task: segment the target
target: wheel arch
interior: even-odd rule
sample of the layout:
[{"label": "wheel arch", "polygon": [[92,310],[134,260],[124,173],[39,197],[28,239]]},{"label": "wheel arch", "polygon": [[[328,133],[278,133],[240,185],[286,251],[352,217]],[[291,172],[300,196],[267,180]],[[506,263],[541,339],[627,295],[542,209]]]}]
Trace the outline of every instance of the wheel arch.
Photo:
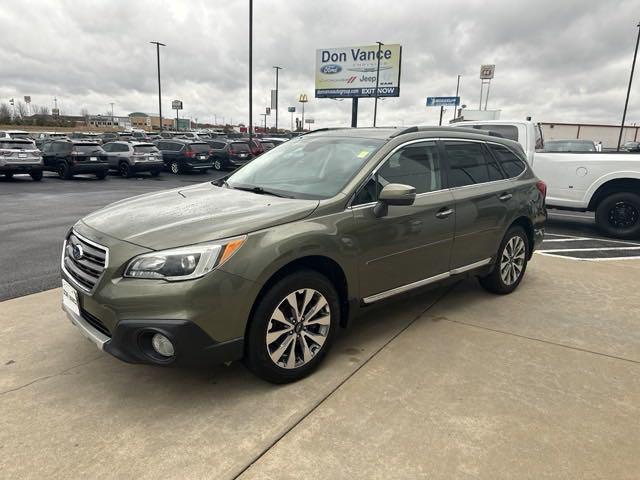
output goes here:
[{"label": "wheel arch", "polygon": [[526,233],[529,246],[528,259],[529,260],[531,259],[533,252],[533,247],[535,239],[534,236],[534,227],[531,219],[524,215],[515,219],[509,226],[506,231],[510,229],[515,226],[520,226]]},{"label": "wheel arch", "polygon": [[245,329],[245,336],[249,329],[256,308],[261,300],[271,287],[277,283],[278,281],[296,271],[303,270],[313,270],[325,276],[334,286],[339,297],[340,303],[340,326],[345,327],[348,322],[350,312],[349,295],[349,289],[346,274],[342,267],[334,260],[328,256],[320,255],[309,255],[292,260],[279,268],[264,282],[253,302]]},{"label": "wheel arch", "polygon": [[592,195],[588,205],[587,210],[591,211],[595,211],[600,203],[608,196],[615,193],[629,192],[631,193],[640,192],[640,178],[627,177],[623,178],[610,179],[598,187]]}]

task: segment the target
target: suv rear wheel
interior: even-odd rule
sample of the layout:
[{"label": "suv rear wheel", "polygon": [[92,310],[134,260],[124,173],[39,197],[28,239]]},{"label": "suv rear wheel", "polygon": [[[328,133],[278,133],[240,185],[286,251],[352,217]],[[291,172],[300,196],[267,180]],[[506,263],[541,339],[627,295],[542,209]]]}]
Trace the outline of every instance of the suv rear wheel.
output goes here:
[{"label": "suv rear wheel", "polygon": [[629,192],[620,192],[609,195],[600,202],[596,210],[595,220],[598,227],[604,234],[615,237],[622,238],[634,238],[640,236],[640,195]]},{"label": "suv rear wheel", "polygon": [[171,162],[169,166],[171,173],[176,174],[178,174],[182,171],[178,162],[174,160],[174,161]]},{"label": "suv rear wheel", "polygon": [[133,174],[132,170],[130,166],[126,161],[122,161],[119,165],[119,172],[121,176],[125,178],[129,178],[133,176]]},{"label": "suv rear wheel", "polygon": [[216,159],[213,164],[214,169],[218,171],[221,171],[223,168],[222,163],[220,159]]},{"label": "suv rear wheel", "polygon": [[36,170],[30,172],[30,175],[33,181],[41,181],[43,177],[43,173],[42,170]]},{"label": "suv rear wheel", "polygon": [[319,364],[326,354],[332,342],[340,317],[339,299],[335,289],[327,278],[312,270],[301,270],[282,279],[270,288],[266,294],[260,299],[248,329],[245,362],[249,369],[262,379],[278,384],[296,381],[311,373]]},{"label": "suv rear wheel", "polygon": [[65,162],[59,162],[57,172],[60,178],[67,180],[72,178],[73,176],[70,166]]},{"label": "suv rear wheel", "polygon": [[527,235],[522,227],[514,226],[508,230],[501,244],[496,257],[496,261],[493,270],[489,275],[479,278],[480,284],[487,290],[493,293],[500,294],[508,294],[514,291],[518,286],[524,277],[528,261],[529,244]]}]

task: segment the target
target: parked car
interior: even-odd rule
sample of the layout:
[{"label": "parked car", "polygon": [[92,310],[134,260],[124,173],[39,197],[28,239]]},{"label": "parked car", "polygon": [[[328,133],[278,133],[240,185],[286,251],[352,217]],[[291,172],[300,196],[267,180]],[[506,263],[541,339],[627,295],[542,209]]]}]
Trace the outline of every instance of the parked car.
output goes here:
[{"label": "parked car", "polygon": [[261,144],[265,152],[275,148],[275,144],[269,141],[265,141],[264,139],[260,139],[259,141]]},{"label": "parked car", "polygon": [[68,140],[69,138],[66,133],[62,132],[41,132],[36,134],[35,139],[36,146],[41,150],[43,149],[43,145],[48,142],[59,139],[64,140]]},{"label": "parked car", "polygon": [[253,156],[256,157],[260,155],[265,152],[264,146],[262,144],[258,139],[254,138],[250,140],[246,138],[238,139],[238,140],[248,144],[250,150]]},{"label": "parked car", "polygon": [[30,139],[30,132],[19,130],[5,130],[4,133],[8,138],[29,139]]},{"label": "parked car", "polygon": [[269,142],[277,146],[289,140],[288,138],[276,137],[264,137],[260,139],[262,140],[261,141],[265,142],[263,141]]},{"label": "parked car", "polygon": [[108,172],[109,166],[106,154],[98,142],[82,140],[55,140],[44,144],[42,151],[43,156],[44,170],[57,172],[61,179],[70,179],[77,174],[93,174],[99,179],[105,179]]},{"label": "parked car", "polygon": [[268,381],[280,383],[298,380],[313,371],[327,354],[338,329],[379,301],[453,277],[478,276],[483,287],[499,295],[513,292],[521,282],[534,249],[544,240],[545,186],[533,173],[519,143],[451,127],[412,128],[406,129],[340,129],[312,132],[274,149],[214,185],[209,182],[125,200],[91,214],[76,223],[64,240],[62,263],[63,306],[72,322],[101,349],[127,362],[166,365],[208,364],[243,359],[251,370]]},{"label": "parked car", "polygon": [[164,166],[161,153],[153,143],[121,141],[115,141],[104,144],[102,148],[106,153],[107,158],[110,169],[115,170],[123,177],[129,178],[140,172],[149,172],[153,176],[158,176]]},{"label": "parked car", "polygon": [[101,142],[105,144],[109,142],[114,141],[120,140],[120,137],[118,133],[114,132],[107,132],[100,135]]},{"label": "parked car", "polygon": [[499,120],[464,122],[455,125],[499,132],[504,135],[519,142],[524,149],[529,164],[533,166],[540,178],[546,182],[549,190],[547,201],[548,207],[573,211],[594,211],[596,224],[605,235],[621,238],[640,238],[640,164],[636,153],[624,152],[585,152],[581,153],[565,152],[543,152],[546,143],[541,126],[530,121],[520,121]]},{"label": "parked car", "polygon": [[134,131],[129,133],[130,136],[132,140],[139,141],[149,141],[149,139],[147,133],[142,131]]},{"label": "parked car", "polygon": [[161,140],[154,142],[162,153],[165,166],[173,173],[176,174],[192,171],[205,171],[213,166],[210,156],[210,148],[208,144],[204,142],[181,139],[173,139],[169,140]]},{"label": "parked car", "polygon": [[622,147],[623,150],[630,152],[640,152],[640,142],[630,141],[631,142],[626,142]]},{"label": "parked car", "polygon": [[164,130],[166,131],[159,132],[159,136],[164,139],[171,139],[177,134],[174,132]]},{"label": "parked car", "polygon": [[69,138],[74,140],[79,139],[94,141],[98,143],[102,143],[102,135],[98,133],[90,132],[72,132]]},{"label": "parked car", "polygon": [[591,140],[573,139],[562,140],[558,139],[545,141],[543,151],[546,152],[597,152],[595,142]]},{"label": "parked car", "polygon": [[30,175],[34,181],[40,181],[43,176],[43,161],[41,153],[32,140],[17,138],[0,138],[0,174],[4,174],[5,177],[10,178],[17,173],[25,173]]},{"label": "parked car", "polygon": [[211,149],[211,158],[213,162],[213,168],[216,170],[222,170],[236,168],[244,165],[254,158],[250,151],[248,144],[244,142],[240,142],[232,141],[228,142],[221,140],[209,140],[207,142]]}]

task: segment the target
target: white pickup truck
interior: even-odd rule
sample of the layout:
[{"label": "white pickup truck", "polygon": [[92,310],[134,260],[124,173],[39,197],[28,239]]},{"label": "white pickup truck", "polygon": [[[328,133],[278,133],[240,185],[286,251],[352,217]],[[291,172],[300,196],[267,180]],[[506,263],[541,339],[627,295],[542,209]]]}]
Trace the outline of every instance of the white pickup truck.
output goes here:
[{"label": "white pickup truck", "polygon": [[621,238],[640,238],[640,154],[625,152],[593,152],[555,153],[542,151],[544,142],[541,126],[531,121],[507,121],[493,120],[462,122],[455,126],[486,130],[497,133],[501,136],[519,142],[522,146],[529,162],[537,176],[547,184],[547,207],[552,208],[579,211],[594,211],[597,226],[606,234]]}]

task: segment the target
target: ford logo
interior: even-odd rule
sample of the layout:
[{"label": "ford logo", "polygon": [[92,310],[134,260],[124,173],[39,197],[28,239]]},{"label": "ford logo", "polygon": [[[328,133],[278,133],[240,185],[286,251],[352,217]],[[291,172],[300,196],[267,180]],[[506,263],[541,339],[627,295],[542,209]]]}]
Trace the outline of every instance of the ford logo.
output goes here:
[{"label": "ford logo", "polygon": [[334,64],[328,64],[326,65],[325,65],[320,68],[320,72],[324,74],[334,74],[338,73],[342,71],[342,67],[340,65]]},{"label": "ford logo", "polygon": [[82,246],[78,244],[73,244],[72,247],[72,255],[75,260],[79,260],[83,258],[84,254],[84,252]]}]

